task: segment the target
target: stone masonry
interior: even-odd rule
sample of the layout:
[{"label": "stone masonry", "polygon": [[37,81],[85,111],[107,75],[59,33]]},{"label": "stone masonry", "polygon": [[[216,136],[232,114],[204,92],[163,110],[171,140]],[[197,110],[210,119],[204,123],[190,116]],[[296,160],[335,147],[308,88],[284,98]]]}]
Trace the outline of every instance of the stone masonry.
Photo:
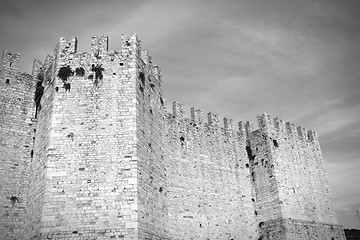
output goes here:
[{"label": "stone masonry", "polygon": [[337,224],[317,133],[265,114],[258,117],[259,129],[254,129],[251,121],[234,124],[234,120],[224,117],[221,125],[217,114],[209,113],[205,116],[200,109],[191,108],[190,118],[186,116],[184,105],[174,102],[172,112],[167,111],[162,89],[162,75],[146,50],[142,50],[136,34],[121,37],[121,51],[108,51],[108,36],[91,38],[91,52],[77,53],[77,38],[65,39],[61,37],[52,55],[48,55],[43,62],[35,59],[31,75],[19,72],[20,55],[4,51],[1,64],[0,77],[0,240],[71,239],[83,240],[94,239],[202,239],[206,240],[219,239],[274,239],[279,240],[304,239],[346,239],[342,227]]}]

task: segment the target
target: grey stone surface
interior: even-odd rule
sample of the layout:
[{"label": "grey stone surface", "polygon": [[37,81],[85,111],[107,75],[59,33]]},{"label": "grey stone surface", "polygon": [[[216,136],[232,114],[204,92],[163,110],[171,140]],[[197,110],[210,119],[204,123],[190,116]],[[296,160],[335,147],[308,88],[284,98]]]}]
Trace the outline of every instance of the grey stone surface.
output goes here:
[{"label": "grey stone surface", "polygon": [[60,38],[53,55],[48,55],[43,63],[35,59],[32,75],[18,72],[20,55],[4,51],[0,73],[1,112],[0,119],[0,239],[228,239],[345,239],[342,227],[337,225],[319,143],[316,133],[264,114],[258,118],[259,129],[255,129],[251,122],[235,124],[232,119],[225,117],[221,122],[218,115],[213,113],[203,114],[201,109],[191,108],[190,118],[186,117],[184,104],[174,103],[172,112],[167,112],[162,90],[162,76],[158,67],[153,64],[148,52],[142,49],[136,35],[122,37],[120,51],[108,51],[108,36],[91,38],[91,52],[77,53],[77,38],[66,39]]}]

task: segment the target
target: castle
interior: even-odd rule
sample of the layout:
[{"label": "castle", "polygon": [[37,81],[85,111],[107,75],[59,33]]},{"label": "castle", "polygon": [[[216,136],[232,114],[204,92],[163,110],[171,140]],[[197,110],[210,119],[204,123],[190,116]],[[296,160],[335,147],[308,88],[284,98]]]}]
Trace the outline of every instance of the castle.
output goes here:
[{"label": "castle", "polygon": [[172,112],[167,112],[162,90],[162,76],[158,67],[153,64],[147,50],[141,50],[137,35],[121,37],[121,51],[108,51],[108,40],[106,36],[91,38],[91,52],[77,53],[77,40],[60,38],[53,55],[48,55],[43,63],[35,59],[31,75],[19,72],[20,55],[4,51],[0,71],[0,181],[0,239],[153,239],[205,239],[255,239],[287,240],[292,239],[346,239],[342,227],[338,225],[334,212],[318,138],[315,132],[264,114],[258,117],[258,130],[249,122],[235,124],[231,118],[224,118],[221,125],[217,114],[209,113],[205,116],[200,109],[191,108],[191,118],[186,117],[184,105],[174,102]]}]

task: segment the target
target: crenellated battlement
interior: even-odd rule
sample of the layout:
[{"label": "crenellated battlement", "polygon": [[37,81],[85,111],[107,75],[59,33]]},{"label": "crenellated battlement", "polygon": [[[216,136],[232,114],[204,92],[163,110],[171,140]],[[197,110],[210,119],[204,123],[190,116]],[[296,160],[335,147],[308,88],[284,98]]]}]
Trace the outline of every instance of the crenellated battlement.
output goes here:
[{"label": "crenellated battlement", "polygon": [[12,53],[7,50],[3,51],[2,59],[0,67],[0,76],[6,85],[18,86],[19,84],[25,86],[32,86],[32,81],[33,79],[31,75],[19,71],[21,55],[18,53]]},{"label": "crenellated battlement", "polygon": [[241,136],[246,136],[246,139],[249,139],[252,133],[256,131],[273,136],[277,136],[281,135],[289,138],[290,139],[297,139],[302,141],[311,142],[318,144],[318,136],[316,132],[294,124],[289,122],[285,122],[280,117],[272,118],[269,115],[265,113],[257,117],[258,123],[258,129],[254,129],[254,125],[252,121],[247,121],[245,122],[241,121],[237,123],[237,130],[233,119],[226,117],[224,117],[221,122],[219,116],[220,115],[210,112],[206,114],[207,122],[204,122],[204,117],[202,109],[197,109],[193,107],[190,108],[190,117],[186,117],[186,112],[184,104],[174,102],[173,104],[172,113],[169,113],[175,121],[182,122],[192,122],[198,125],[202,125],[222,129],[225,131],[237,132]]},{"label": "crenellated battlement", "polygon": [[203,110],[193,107],[190,108],[190,117],[187,117],[185,105],[178,102],[173,102],[172,108],[172,112],[168,114],[170,119],[177,122],[180,126],[184,126],[188,125],[207,128],[209,127],[215,130],[216,129],[225,134],[228,133],[237,133],[240,137],[245,139],[246,136],[252,132],[252,124],[249,120],[245,124],[241,121],[236,124],[233,119],[228,117],[223,117],[221,120],[218,113],[209,112],[205,115],[203,112]]},{"label": "crenellated battlement", "polygon": [[72,37],[69,39],[68,39],[61,37],[55,49],[56,53],[61,55],[68,54],[73,54],[77,53],[77,45],[78,41],[76,37]]},{"label": "crenellated battlement", "polygon": [[261,132],[266,134],[278,136],[279,135],[286,135],[288,138],[302,140],[302,141],[313,142],[318,144],[318,137],[316,132],[312,130],[309,130],[301,126],[295,125],[294,123],[288,122],[285,123],[283,119],[276,117],[277,118],[272,118],[267,114],[265,113],[257,117],[258,121],[258,125]]},{"label": "crenellated battlement", "polygon": [[39,60],[35,59],[33,63],[32,75],[34,78],[35,79],[39,79],[37,80],[43,81],[44,79],[44,64]]},{"label": "crenellated battlement", "polygon": [[141,49],[140,42],[135,34],[130,36],[122,35],[121,42],[121,50],[117,51],[109,51],[109,40],[108,36],[104,35],[99,37],[93,35],[90,42],[90,52],[86,52],[78,53],[77,51],[78,41],[76,37],[72,37],[68,39],[61,37],[56,46],[54,51],[58,61],[59,65],[64,65],[71,61],[77,60],[81,62],[86,61],[100,62],[101,60],[110,61],[117,63],[122,62],[125,67],[124,61],[135,60],[138,56],[142,56],[144,62],[150,62],[149,60],[145,61],[146,59],[150,59],[149,55],[146,58],[146,50],[142,50],[143,54],[140,53]]},{"label": "crenellated battlement", "polygon": [[[90,52],[78,52],[78,41],[75,37],[59,39],[52,55],[47,55],[44,61],[34,60],[31,75],[19,72],[20,54],[4,51],[0,68],[1,116],[7,129],[0,129],[0,155],[0,176],[6,179],[6,185],[11,187],[0,189],[0,202],[6,205],[4,217],[0,219],[0,239],[4,238],[1,233],[23,235],[15,239],[30,239],[49,238],[64,239],[95,238],[168,239],[176,237],[183,239],[272,239],[268,233],[272,231],[276,234],[282,231],[299,234],[301,240],[308,230],[290,229],[294,226],[325,222],[335,223],[321,152],[316,132],[264,113],[256,118],[259,126],[255,129],[252,121],[235,121],[231,118],[193,107],[188,110],[183,103],[174,102],[170,111],[166,111],[166,102],[162,90],[162,75],[159,67],[153,64],[149,51],[142,49],[137,34],[121,36],[121,50],[109,50],[109,39],[107,35],[90,37]],[[322,226],[317,226],[319,239],[339,239]],[[286,226],[278,220],[293,219]]]},{"label": "crenellated battlement", "polygon": [[108,36],[104,36],[106,35],[100,37],[94,36],[91,39],[91,53],[96,57],[100,57],[105,56],[108,52]]},{"label": "crenellated battlement", "polygon": [[1,64],[1,68],[5,69],[18,71],[19,69],[20,63],[20,59],[21,55],[18,53],[12,53],[7,50],[4,50],[3,52]]}]

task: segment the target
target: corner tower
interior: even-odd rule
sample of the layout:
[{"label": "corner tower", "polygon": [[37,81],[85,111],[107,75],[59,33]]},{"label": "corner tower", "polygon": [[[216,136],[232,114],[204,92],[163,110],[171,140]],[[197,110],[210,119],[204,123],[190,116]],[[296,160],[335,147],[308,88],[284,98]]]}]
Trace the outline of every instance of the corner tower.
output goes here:
[{"label": "corner tower", "polygon": [[153,66],[145,51],[141,51],[138,38],[134,35],[130,37],[122,36],[121,51],[108,51],[108,40],[106,36],[91,39],[91,53],[77,53],[77,39],[73,38],[69,40],[61,38],[56,48],[53,56],[49,56],[44,64],[42,73],[45,79],[42,85],[44,90],[39,103],[41,107],[38,111],[34,149],[34,157],[31,167],[28,213],[29,221],[27,228],[30,239],[62,239],[70,237],[84,239],[100,239],[119,238],[136,239],[141,238],[164,239],[166,235],[163,206],[164,193],[159,189],[166,189],[162,163],[162,151],[161,136],[163,108],[162,104],[161,75],[157,67]]},{"label": "corner tower", "polygon": [[280,119],[271,119],[269,115],[264,114],[258,118],[259,129],[254,131],[249,127],[247,149],[251,167],[251,178],[256,192],[256,212],[261,239],[346,239],[343,230],[337,223],[332,204],[330,192],[324,167],[324,163],[316,133],[290,123],[285,123]]}]

